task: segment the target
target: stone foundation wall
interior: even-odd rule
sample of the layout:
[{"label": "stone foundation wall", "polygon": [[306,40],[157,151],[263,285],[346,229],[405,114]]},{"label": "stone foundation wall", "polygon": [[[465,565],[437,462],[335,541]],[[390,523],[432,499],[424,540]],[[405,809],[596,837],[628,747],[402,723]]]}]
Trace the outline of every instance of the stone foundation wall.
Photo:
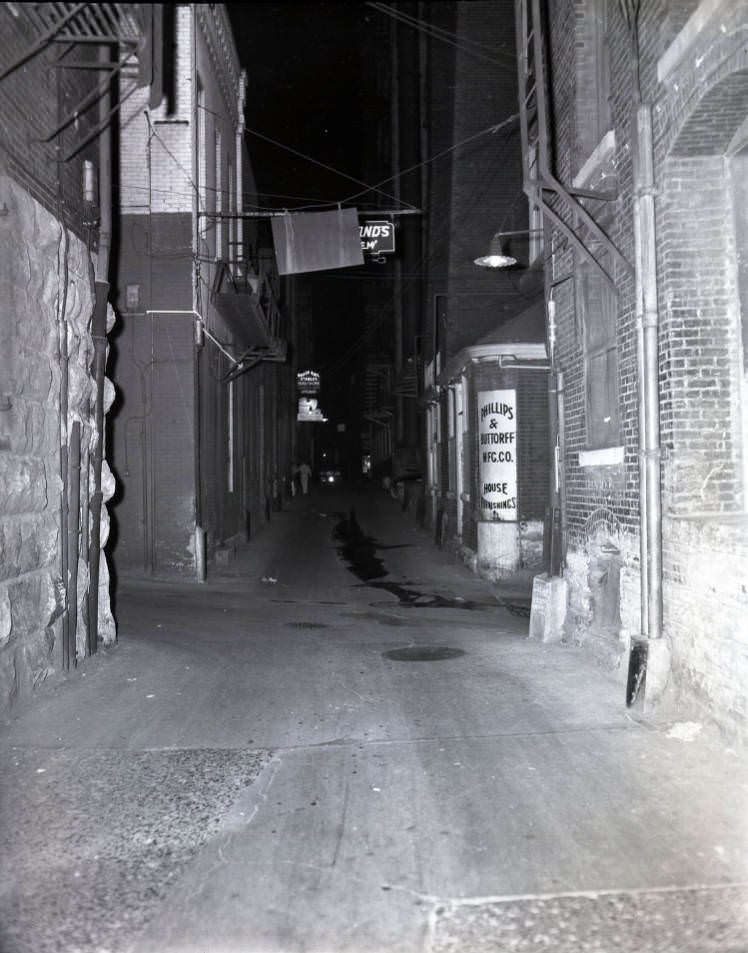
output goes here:
[{"label": "stone foundation wall", "polygon": [[[92,484],[91,465],[96,438],[94,423],[95,388],[89,371],[93,354],[90,327],[93,304],[93,279],[89,252],[83,243],[10,178],[0,174],[0,187],[7,212],[0,219],[0,241],[4,250],[0,263],[0,298],[4,306],[0,318],[0,710],[6,709],[62,667],[61,624],[67,610],[66,581],[62,578],[61,545],[64,535],[61,512],[61,439],[69,439],[75,420],[81,425],[81,481],[78,553],[76,658],[85,655],[87,640],[89,489]],[[110,607],[106,558],[101,558],[99,639],[109,643],[117,637]],[[60,427],[61,389],[64,378],[60,344],[65,326],[68,356],[68,426]],[[105,498],[112,496],[113,480],[106,466],[103,478]],[[102,541],[106,540],[109,518],[103,514]],[[109,384],[106,397],[110,404],[114,388]]]}]

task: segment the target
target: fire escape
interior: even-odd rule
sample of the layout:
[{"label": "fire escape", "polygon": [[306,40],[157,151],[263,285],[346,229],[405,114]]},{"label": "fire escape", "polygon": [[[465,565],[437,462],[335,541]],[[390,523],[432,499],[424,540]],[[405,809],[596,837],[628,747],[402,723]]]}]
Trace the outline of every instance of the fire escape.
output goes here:
[{"label": "fire escape", "polygon": [[278,276],[272,249],[260,249],[253,259],[220,263],[213,282],[211,300],[233,331],[237,340],[245,349],[241,357],[241,371],[246,370],[260,362],[285,362],[287,354],[287,343],[282,336],[282,319],[278,301]]},{"label": "fire escape", "polygon": [[546,221],[560,230],[578,252],[598,269],[602,277],[615,289],[616,267],[627,275],[633,275],[633,268],[595,219],[585,204],[608,203],[615,200],[616,194],[566,186],[554,174],[551,156],[551,129],[550,60],[548,52],[546,0],[515,0],[515,20],[517,35],[520,122],[524,188],[532,207],[539,209]]},{"label": "fire escape", "polygon": [[[163,4],[99,3],[8,3],[8,7],[14,17],[25,19],[37,39],[9,65],[0,71],[0,81],[48,47],[55,45],[59,52],[53,66],[67,70],[91,70],[103,74],[98,87],[82,99],[54,129],[42,134],[40,142],[49,143],[71,126],[78,128],[80,118],[98,102],[104,100],[113,80],[122,72],[136,66],[132,80],[119,102],[112,106],[96,125],[84,124],[75,145],[61,158],[61,162],[68,162],[107,128],[113,116],[137,88],[150,84],[152,104],[161,97],[161,71],[160,48],[162,41]],[[100,48],[99,61],[84,52],[92,46]],[[72,58],[78,52],[79,59]]]}]

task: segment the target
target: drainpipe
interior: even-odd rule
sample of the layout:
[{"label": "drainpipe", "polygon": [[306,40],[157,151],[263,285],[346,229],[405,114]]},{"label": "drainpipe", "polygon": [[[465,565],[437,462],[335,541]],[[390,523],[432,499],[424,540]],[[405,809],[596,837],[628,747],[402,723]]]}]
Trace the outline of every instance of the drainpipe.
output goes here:
[{"label": "drainpipe", "polygon": [[634,20],[631,31],[635,102],[632,123],[636,145],[634,167],[634,221],[637,327],[637,349],[639,389],[640,555],[641,589],[641,636],[632,641],[630,653],[626,705],[643,704],[646,680],[647,699],[655,702],[664,690],[669,670],[669,654],[663,636],[661,463],[659,385],[659,324],[657,279],[653,133],[651,106],[640,101],[637,24]]},{"label": "drainpipe", "polygon": [[[203,584],[206,580],[206,535],[202,523],[201,487],[200,390],[200,359],[204,338],[204,327],[201,317],[196,317],[193,342],[193,399],[194,483],[194,518],[195,522],[194,539],[196,581]],[[192,162],[192,179],[195,184],[199,182],[198,130],[199,126],[197,91],[198,87],[197,64],[197,5],[193,5],[191,21],[192,33],[192,121],[191,140]],[[192,292],[193,314],[200,315],[200,279],[199,266],[200,244],[199,225],[200,197],[196,185],[192,191],[192,217],[193,221],[192,242],[193,263],[192,268],[193,287]]]},{"label": "drainpipe", "polygon": [[[95,414],[96,443],[93,458],[93,491],[90,502],[91,536],[89,546],[88,650],[91,655],[96,652],[98,643],[99,577],[101,550],[101,515],[103,502],[102,475],[104,448],[104,393],[107,341],[107,303],[109,291],[108,275],[112,228],[111,129],[108,123],[111,96],[108,91],[100,100],[99,113],[103,126],[99,138],[99,232],[98,251],[95,263],[95,303],[92,324],[92,337],[94,346]],[[108,46],[101,46],[99,53],[100,62],[105,63],[110,59]]]},{"label": "drainpipe", "polygon": [[[548,392],[549,420],[549,445],[551,465],[549,503],[549,516],[550,524],[547,531],[549,576],[562,576],[566,556],[567,518],[565,475],[565,383],[564,372],[558,369],[555,350],[556,340],[556,303],[553,295],[558,286],[571,279],[571,274],[554,280],[546,279],[547,344],[549,363]],[[546,229],[546,242],[551,237]]]},{"label": "drainpipe", "polygon": [[550,295],[547,301],[548,345],[550,367],[548,377],[549,444],[551,466],[549,494],[549,524],[547,537],[548,543],[548,572],[550,576],[560,576],[562,571],[563,557],[561,542],[561,488],[560,471],[562,463],[560,456],[560,442],[559,438],[561,423],[559,402],[560,396],[560,386],[563,386],[561,376],[556,369],[554,348],[555,342],[555,302]]}]

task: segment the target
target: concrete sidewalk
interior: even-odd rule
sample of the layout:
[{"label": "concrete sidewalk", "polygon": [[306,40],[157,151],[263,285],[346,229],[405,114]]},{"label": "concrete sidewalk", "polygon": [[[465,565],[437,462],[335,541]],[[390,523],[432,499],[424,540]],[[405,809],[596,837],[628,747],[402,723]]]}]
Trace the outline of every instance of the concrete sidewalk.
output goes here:
[{"label": "concrete sidewalk", "polygon": [[[340,495],[316,491],[297,498],[202,586],[171,580],[120,578],[120,645],[84,663],[78,673],[49,687],[3,726],[0,790],[0,949],[5,953],[56,950],[147,953],[429,953],[498,951],[717,953],[748,951],[746,795],[746,757],[689,724],[655,725],[626,712],[618,680],[586,664],[580,650],[527,640],[528,620],[500,606],[495,589],[443,552],[390,501],[365,493]],[[360,533],[354,545],[344,531],[354,509]]]}]

